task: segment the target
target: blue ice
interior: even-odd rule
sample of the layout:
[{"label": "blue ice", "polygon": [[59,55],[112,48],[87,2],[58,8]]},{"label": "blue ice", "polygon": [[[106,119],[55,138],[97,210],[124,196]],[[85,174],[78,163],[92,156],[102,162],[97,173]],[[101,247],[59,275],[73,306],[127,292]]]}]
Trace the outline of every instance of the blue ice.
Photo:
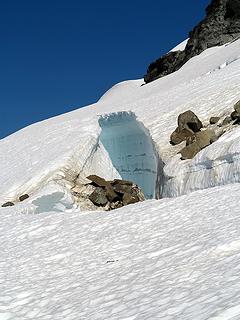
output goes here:
[{"label": "blue ice", "polygon": [[147,199],[155,198],[155,192],[157,176],[157,158],[154,149],[152,139],[148,131],[141,122],[136,119],[136,115],[132,112],[119,112],[101,116],[99,119],[99,124],[101,128],[100,140],[111,158],[113,165],[117,170],[122,178],[122,179],[129,180],[140,186]]}]

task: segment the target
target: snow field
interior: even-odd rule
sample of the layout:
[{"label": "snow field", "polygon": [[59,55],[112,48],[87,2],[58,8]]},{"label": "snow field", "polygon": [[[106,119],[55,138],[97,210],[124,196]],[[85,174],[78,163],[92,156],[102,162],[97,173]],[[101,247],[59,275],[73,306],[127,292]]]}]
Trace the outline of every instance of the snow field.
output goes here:
[{"label": "snow field", "polygon": [[[0,188],[0,202],[11,201],[24,193],[32,194],[51,181],[55,181],[57,176],[65,180],[72,179],[78,170],[82,173],[81,177],[84,178],[85,173],[83,168],[88,166],[90,173],[96,173],[98,166],[90,167],[94,151],[99,150],[98,143],[100,132],[98,121],[98,115],[121,111],[132,110],[149,131],[155,143],[160,157],[166,164],[166,176],[171,179],[172,195],[169,187],[167,185],[165,195],[170,196],[180,195],[194,190],[221,184],[240,181],[236,179],[230,180],[228,169],[224,175],[225,179],[219,178],[208,184],[204,178],[203,183],[195,187],[195,176],[191,177],[192,169],[192,164],[187,162],[182,163],[178,158],[171,160],[178,150],[169,144],[169,138],[172,131],[176,128],[178,114],[184,111],[190,109],[196,113],[205,124],[211,116],[223,116],[229,114],[232,110],[234,103],[240,99],[239,93],[240,55],[240,40],[228,45],[209,49],[186,63],[179,71],[141,87],[143,80],[137,80],[120,83],[107,92],[96,104],[30,126],[0,141],[1,148],[0,159],[0,169],[2,173]],[[202,151],[201,156],[206,159],[211,151],[211,161],[219,162],[218,155],[222,152],[220,159],[238,153],[238,147],[225,154],[220,144],[215,144]],[[110,177],[115,177],[117,173],[113,167],[109,158],[100,147],[101,151],[95,163],[102,163],[102,169],[98,172],[107,174],[109,170],[104,169],[106,158],[110,171]],[[203,176],[208,175],[206,168],[202,165],[205,161],[199,163],[193,160],[197,167],[195,171],[202,171]],[[192,181],[186,189],[181,183],[183,174]],[[70,166],[74,173],[69,177],[68,173]],[[240,132],[236,128],[236,140]],[[175,166],[180,168],[176,176]],[[219,68],[225,64],[225,68]],[[18,169],[21,163],[21,170]],[[226,145],[225,150],[229,149]]]},{"label": "snow field", "polygon": [[240,220],[238,204],[240,184],[236,184],[196,192],[175,199],[150,200],[143,203],[128,206],[111,212],[61,213],[54,212],[36,215],[13,214],[12,209],[1,210],[0,239],[1,260],[0,265],[0,319],[20,320],[71,319],[109,319],[113,320],[126,319],[177,319],[181,320],[240,319],[240,285],[238,280],[240,275]]}]

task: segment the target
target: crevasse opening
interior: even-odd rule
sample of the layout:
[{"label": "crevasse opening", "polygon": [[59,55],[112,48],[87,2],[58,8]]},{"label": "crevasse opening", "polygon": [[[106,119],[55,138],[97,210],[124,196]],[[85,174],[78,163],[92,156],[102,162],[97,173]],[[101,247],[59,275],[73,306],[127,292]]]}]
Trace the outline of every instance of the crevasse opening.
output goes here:
[{"label": "crevasse opening", "polygon": [[119,112],[101,116],[99,119],[99,124],[101,128],[100,141],[103,145],[108,153],[113,165],[120,175],[122,179],[133,181],[135,183],[140,186],[147,199],[151,199],[156,197],[156,189],[158,170],[158,159],[154,147],[152,139],[148,131],[141,122],[136,119],[136,115],[132,112]]}]

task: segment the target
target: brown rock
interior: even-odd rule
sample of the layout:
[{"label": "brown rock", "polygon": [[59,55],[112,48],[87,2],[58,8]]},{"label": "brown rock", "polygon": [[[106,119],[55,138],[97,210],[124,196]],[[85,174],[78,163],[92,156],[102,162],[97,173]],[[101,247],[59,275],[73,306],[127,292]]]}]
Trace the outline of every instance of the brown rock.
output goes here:
[{"label": "brown rock", "polygon": [[182,160],[191,159],[200,151],[201,151],[201,149],[197,143],[195,142],[183,148],[180,152],[182,157],[181,158]]},{"label": "brown rock", "polygon": [[105,188],[105,190],[107,199],[111,202],[119,198],[117,194],[114,190],[112,186],[110,185],[112,184],[108,185]]},{"label": "brown rock", "polygon": [[212,130],[206,129],[208,130],[201,131],[196,133],[194,137],[194,140],[190,143],[184,148],[180,151],[181,155],[182,155],[181,159],[183,160],[187,159],[191,159],[200,151],[207,146],[214,142],[217,138],[215,134]]},{"label": "brown rock", "polygon": [[126,205],[136,203],[140,201],[138,196],[136,195],[138,194],[134,194],[126,193],[123,196],[123,205]]},{"label": "brown rock", "polygon": [[181,143],[182,142],[186,140],[194,135],[194,133],[191,129],[187,128],[183,128],[182,130],[177,127],[177,129],[171,134],[170,138],[170,142],[172,145],[176,145]]},{"label": "brown rock", "polygon": [[114,181],[110,184],[114,185],[118,184],[127,185],[133,185],[133,182],[125,180],[118,179],[114,179]]},{"label": "brown rock", "polygon": [[97,186],[102,187],[106,187],[104,186],[109,185],[109,182],[108,182],[104,179],[96,175],[90,175],[86,178],[91,181]]},{"label": "brown rock", "polygon": [[89,198],[93,203],[94,204],[98,206],[104,206],[108,203],[108,199],[107,199],[105,191],[100,187],[96,187],[96,188],[93,192],[89,197]]},{"label": "brown rock", "polygon": [[215,133],[211,130],[208,129],[200,132],[198,132],[196,134],[196,141],[200,148],[202,149],[209,145],[217,140]]}]

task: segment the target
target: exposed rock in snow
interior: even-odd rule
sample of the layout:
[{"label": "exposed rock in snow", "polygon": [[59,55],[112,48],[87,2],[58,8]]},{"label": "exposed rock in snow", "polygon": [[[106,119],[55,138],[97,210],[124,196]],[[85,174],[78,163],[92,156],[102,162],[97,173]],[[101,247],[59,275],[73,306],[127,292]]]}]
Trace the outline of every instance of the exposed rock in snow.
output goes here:
[{"label": "exposed rock in snow", "polygon": [[218,117],[211,117],[209,121],[210,124],[214,124],[218,123],[218,121],[222,118]]},{"label": "exposed rock in snow", "polygon": [[[81,210],[97,210],[99,209],[107,211],[114,209],[119,208],[123,206],[145,200],[144,195],[139,187],[132,182],[118,179],[114,179],[113,181],[107,181],[99,176],[91,175],[86,178],[92,182],[84,185],[77,185],[70,190],[76,198],[76,202],[80,206]],[[92,203],[90,205],[89,201]]]},{"label": "exposed rock in snow", "polygon": [[[240,297],[240,243],[239,188],[240,176],[240,128],[230,117],[234,105],[239,99],[240,57],[240,40],[225,46],[212,48],[191,59],[177,72],[141,87],[142,80],[131,81],[118,84],[108,91],[98,103],[30,126],[0,141],[0,203],[13,202],[15,206],[0,208],[0,319],[17,320],[77,320],[81,319],[102,320],[145,320],[154,319],[175,320],[240,319],[239,301]],[[157,174],[153,174],[143,185],[145,192],[154,190],[157,197],[176,197],[141,202],[109,212],[88,212],[95,207],[87,197],[96,187],[87,184],[86,177],[93,173],[110,181],[121,179],[119,167],[136,168],[157,168]],[[169,136],[176,126],[177,117],[186,110],[191,110],[199,116],[204,127],[215,131],[220,138],[214,143],[201,150],[193,159],[181,161],[178,153],[184,145],[169,145]],[[107,149],[107,143],[114,145],[120,138],[127,142],[117,155],[124,158],[114,159],[113,145]],[[209,120],[212,115],[220,117],[219,123],[210,125]],[[82,194],[86,212],[81,209],[81,202],[75,193]],[[98,125],[99,115],[106,115],[103,126]],[[138,157],[138,148],[145,151],[146,156]],[[18,198],[27,193],[30,197],[21,202]],[[134,155],[136,162],[128,162],[128,155]],[[121,190],[121,184],[113,192]],[[227,116],[228,122],[221,125]]]},{"label": "exposed rock in snow", "polygon": [[118,112],[104,115],[99,118],[99,124],[102,129],[100,136],[100,141],[108,153],[114,167],[122,178],[128,180],[132,181],[142,189],[146,198],[150,199],[155,198],[156,192],[156,185],[158,177],[158,158],[152,138],[149,132],[140,121],[136,120],[136,115],[132,112]]},{"label": "exposed rock in snow", "polygon": [[239,0],[212,0],[211,4],[207,7],[206,12],[207,14],[204,20],[199,23],[190,33],[185,49],[182,51],[172,51],[149,65],[147,73],[144,77],[145,82],[148,83],[159,78],[176,71],[184,65],[188,60],[204,51],[208,48],[223,45],[237,39],[240,35],[240,4]]},{"label": "exposed rock in snow", "polygon": [[181,158],[182,160],[191,159],[199,152],[206,147],[217,140],[217,138],[213,130],[208,129],[201,131],[197,132],[193,135],[191,137],[187,138],[186,145],[180,152],[182,156]]}]

